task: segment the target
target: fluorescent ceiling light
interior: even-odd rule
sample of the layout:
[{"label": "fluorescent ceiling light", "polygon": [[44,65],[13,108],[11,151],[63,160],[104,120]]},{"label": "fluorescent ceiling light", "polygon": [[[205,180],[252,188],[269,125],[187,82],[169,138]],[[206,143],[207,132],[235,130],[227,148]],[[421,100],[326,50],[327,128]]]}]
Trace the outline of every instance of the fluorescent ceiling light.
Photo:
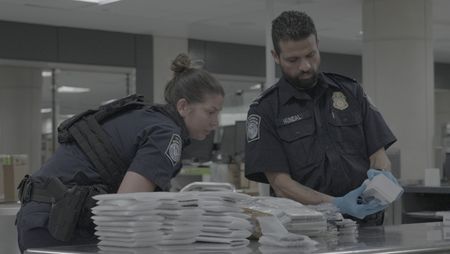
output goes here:
[{"label": "fluorescent ceiling light", "polygon": [[83,93],[90,92],[90,88],[77,87],[65,86],[61,86],[57,88],[58,93]]},{"label": "fluorescent ceiling light", "polygon": [[99,5],[103,5],[111,3],[121,1],[119,0],[73,0],[76,1],[85,2],[98,4]]},{"label": "fluorescent ceiling light", "polygon": [[100,104],[101,105],[105,105],[112,102],[116,101],[118,99],[112,99],[105,101]]},{"label": "fluorescent ceiling light", "polygon": [[48,113],[52,112],[52,109],[50,108],[42,108],[41,111],[41,113],[45,114],[43,113]]},{"label": "fluorescent ceiling light", "polygon": [[251,86],[250,89],[251,90],[261,90],[262,86],[262,84],[261,83],[257,83],[257,84]]},{"label": "fluorescent ceiling light", "polygon": [[74,114],[62,114],[58,116],[61,118],[66,119],[67,119],[72,117],[76,115]]},{"label": "fluorescent ceiling light", "polygon": [[47,77],[52,77],[52,71],[46,70],[45,70],[41,72],[42,77],[46,78]]}]

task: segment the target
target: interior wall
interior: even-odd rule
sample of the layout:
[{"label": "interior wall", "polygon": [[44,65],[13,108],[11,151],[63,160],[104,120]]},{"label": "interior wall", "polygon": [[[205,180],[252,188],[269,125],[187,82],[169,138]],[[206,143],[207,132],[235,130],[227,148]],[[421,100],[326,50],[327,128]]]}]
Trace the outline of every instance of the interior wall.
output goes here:
[{"label": "interior wall", "polygon": [[5,21],[0,21],[0,33],[3,37],[0,41],[0,58],[8,59],[34,61],[58,63],[67,63],[121,67],[134,67],[136,70],[136,92],[145,96],[148,102],[153,102],[153,39],[151,35],[135,34],[85,29],[40,25]]},{"label": "interior wall", "polygon": [[28,156],[29,170],[37,169],[40,165],[41,131],[41,122],[40,113],[42,81],[40,69],[31,68],[21,68],[4,66],[0,66],[0,154],[24,154]]},{"label": "interior wall", "polygon": [[[154,41],[152,35],[144,35],[101,31],[52,26],[0,21],[0,33],[4,39],[0,40],[0,58],[9,59],[60,63],[71,62],[81,64],[136,67],[136,92],[144,95],[150,104],[155,96],[153,87],[154,79]],[[203,59],[205,69],[214,73],[232,75],[265,77],[265,47],[249,45],[188,39],[187,48],[193,59]],[[362,81],[361,56],[336,54],[327,52],[321,52],[322,62],[320,70],[341,73]],[[450,89],[450,64],[440,63],[435,63],[435,87],[441,89]],[[446,97],[448,93],[437,95],[436,110],[436,144],[440,139],[439,135],[441,126],[440,121],[450,121],[445,112],[447,107],[446,101],[450,99]],[[277,77],[281,74],[277,66]]]},{"label": "interior wall", "polygon": [[188,44],[187,39],[183,38],[164,37],[158,36],[153,36],[153,50],[154,54],[153,61],[154,70],[153,83],[153,103],[164,103],[164,92],[165,86],[169,80],[173,77],[173,73],[170,68],[172,62],[178,54],[183,53],[188,53]]}]

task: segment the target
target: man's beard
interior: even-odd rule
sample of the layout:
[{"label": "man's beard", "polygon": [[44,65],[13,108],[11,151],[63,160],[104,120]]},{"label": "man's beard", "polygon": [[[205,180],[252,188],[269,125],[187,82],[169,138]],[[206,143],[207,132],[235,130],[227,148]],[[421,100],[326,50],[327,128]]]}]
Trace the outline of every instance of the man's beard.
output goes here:
[{"label": "man's beard", "polygon": [[318,76],[317,73],[314,73],[312,77],[305,79],[299,79],[298,77],[292,78],[294,77],[289,77],[288,75],[284,75],[288,82],[290,84],[296,88],[302,90],[306,90],[311,88],[315,86],[318,80]]}]

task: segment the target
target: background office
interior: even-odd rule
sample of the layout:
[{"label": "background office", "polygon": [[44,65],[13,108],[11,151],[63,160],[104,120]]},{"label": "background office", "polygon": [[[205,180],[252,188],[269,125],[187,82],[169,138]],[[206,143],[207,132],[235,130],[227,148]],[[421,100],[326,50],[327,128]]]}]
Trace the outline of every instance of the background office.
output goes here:
[{"label": "background office", "polygon": [[395,146],[401,151],[402,179],[408,181],[422,180],[424,167],[442,166],[442,129],[445,122],[450,122],[450,45],[450,21],[446,14],[450,8],[449,1],[401,0],[392,1],[350,0],[328,1],[322,0],[294,1],[290,0],[270,1],[249,0],[219,1],[202,0],[188,1],[120,1],[104,5],[66,0],[1,0],[0,5],[0,57],[2,61],[0,83],[0,154],[28,154],[30,169],[35,170],[52,151],[54,144],[54,124],[84,109],[135,91],[145,95],[149,102],[161,102],[163,86],[170,75],[167,63],[179,52],[188,52],[208,70],[216,74],[226,87],[227,97],[222,124],[245,117],[246,107],[264,84],[266,74],[265,25],[282,10],[300,9],[309,13],[317,23],[323,62],[322,70],[342,73],[363,81],[365,88],[383,113],[400,140]]}]

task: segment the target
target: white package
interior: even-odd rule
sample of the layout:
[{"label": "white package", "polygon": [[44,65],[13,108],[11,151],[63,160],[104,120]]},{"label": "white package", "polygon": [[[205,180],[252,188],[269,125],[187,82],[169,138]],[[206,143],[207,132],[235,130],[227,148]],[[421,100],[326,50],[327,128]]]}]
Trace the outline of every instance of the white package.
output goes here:
[{"label": "white package", "polygon": [[382,204],[386,205],[391,203],[395,201],[403,192],[403,188],[388,178],[383,174],[378,174],[370,180],[365,180],[366,188],[362,195],[363,199],[369,199],[373,197],[380,201]]},{"label": "white package", "polygon": [[315,241],[306,236],[289,233],[281,238],[275,234],[273,234],[265,235],[261,236],[258,242],[262,245],[276,246],[281,247],[293,247],[310,246],[314,246],[318,244],[319,243]]},{"label": "white package", "polygon": [[158,215],[151,215],[131,216],[110,216],[96,215],[91,217],[92,218],[94,222],[100,221],[104,222],[111,221],[153,221],[151,222],[159,221],[163,221],[165,217]]}]

